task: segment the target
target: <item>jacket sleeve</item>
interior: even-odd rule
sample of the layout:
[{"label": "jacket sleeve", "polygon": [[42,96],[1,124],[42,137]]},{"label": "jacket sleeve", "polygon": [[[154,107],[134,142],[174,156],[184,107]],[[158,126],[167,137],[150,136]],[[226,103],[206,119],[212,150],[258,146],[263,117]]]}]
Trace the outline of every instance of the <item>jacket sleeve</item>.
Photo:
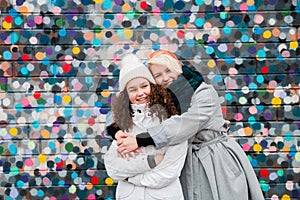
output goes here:
[{"label": "jacket sleeve", "polygon": [[123,180],[131,176],[133,176],[142,173],[151,169],[148,163],[146,154],[140,154],[135,157],[137,158],[130,158],[130,160],[120,157],[118,157],[117,152],[117,145],[115,139],[111,144],[109,148],[109,149],[104,156],[104,161],[105,167],[109,176],[114,179],[117,180]]},{"label": "jacket sleeve", "polygon": [[128,178],[128,182],[138,186],[143,186],[153,188],[162,188],[167,186],[176,180],[180,175],[185,161],[187,150],[187,141],[177,145],[171,146],[169,146],[167,151],[162,162],[156,167],[153,170],[144,172],[144,173],[133,176]]},{"label": "jacket sleeve", "polygon": [[217,93],[212,86],[202,83],[199,87],[195,92],[192,98],[191,102],[191,106],[188,111],[180,115],[175,115],[170,118],[165,120],[160,124],[155,126],[148,129],[147,130],[154,142],[156,148],[160,148],[166,145],[171,145],[180,143],[193,137],[196,133],[205,128],[210,128],[208,123],[213,116],[217,116],[215,121],[220,120],[220,122],[215,123],[220,124],[220,128],[224,123],[223,116],[218,116],[215,114],[222,115],[218,94]]}]

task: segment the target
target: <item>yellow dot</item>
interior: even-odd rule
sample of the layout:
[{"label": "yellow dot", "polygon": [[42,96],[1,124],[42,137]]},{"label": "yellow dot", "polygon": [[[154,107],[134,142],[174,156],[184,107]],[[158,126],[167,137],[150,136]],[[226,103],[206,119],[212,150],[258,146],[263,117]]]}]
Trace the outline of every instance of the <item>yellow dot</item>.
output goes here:
[{"label": "yellow dot", "polygon": [[94,2],[98,4],[98,3],[102,3],[104,1],[102,0],[93,0]]},{"label": "yellow dot", "polygon": [[262,148],[260,144],[257,144],[253,145],[253,150],[257,152],[259,152],[263,149]]},{"label": "yellow dot", "polygon": [[293,41],[291,42],[290,43],[290,48],[295,49],[299,48],[298,47],[298,41]]},{"label": "yellow dot", "polygon": [[175,28],[177,24],[177,23],[175,19],[171,19],[167,21],[167,26],[170,28]]},{"label": "yellow dot", "polygon": [[286,194],[284,194],[281,199],[282,200],[290,200],[290,196]]},{"label": "yellow dot", "polygon": [[253,132],[253,131],[250,127],[246,127],[245,129],[244,127],[244,132],[246,136],[251,136]]},{"label": "yellow dot", "polygon": [[122,7],[122,11],[125,12],[129,11],[131,7],[130,6],[129,4],[125,3]]},{"label": "yellow dot", "polygon": [[295,160],[298,162],[300,162],[300,152],[297,152],[295,155]]},{"label": "yellow dot", "polygon": [[42,60],[45,56],[44,57],[44,53],[40,52],[37,52],[35,56],[38,60]]},{"label": "yellow dot", "polygon": [[271,31],[270,30],[266,30],[263,34],[263,37],[266,38],[266,39],[271,37],[272,35]]},{"label": "yellow dot", "polygon": [[78,47],[73,47],[72,52],[74,53],[72,54],[76,54],[75,55],[80,53],[80,48]]},{"label": "yellow dot", "polygon": [[93,188],[93,184],[89,182],[86,184],[86,186],[87,190],[91,190]]},{"label": "yellow dot", "polygon": [[281,99],[277,97],[274,97],[272,100],[273,107],[277,108],[280,107],[281,101]]},{"label": "yellow dot", "polygon": [[106,186],[107,185],[109,185],[110,186],[114,184],[114,180],[111,178],[109,177],[105,179]]},{"label": "yellow dot", "polygon": [[216,64],[214,60],[209,60],[207,64],[209,66],[207,67],[213,68],[217,65]]},{"label": "yellow dot", "polygon": [[38,161],[41,163],[45,163],[47,159],[46,155],[42,154],[41,153],[38,157]]},{"label": "yellow dot", "polygon": [[17,128],[11,128],[9,131],[9,132],[12,136],[16,136],[18,133],[18,132]]},{"label": "yellow dot", "polygon": [[71,99],[72,98],[68,95],[65,95],[65,97],[64,95],[62,99],[64,103],[70,103]]},{"label": "yellow dot", "polygon": [[45,138],[49,138],[50,136],[50,132],[47,130],[42,130],[41,133],[42,137]]},{"label": "yellow dot", "polygon": [[108,90],[103,90],[101,93],[102,96],[107,98],[108,97],[110,96],[110,91]]},{"label": "yellow dot", "polygon": [[2,26],[6,29],[11,29],[12,25],[11,23],[7,23],[5,20],[2,24]]},{"label": "yellow dot", "polygon": [[124,32],[124,36],[127,38],[131,38],[133,35],[133,31],[129,29],[125,29]]}]

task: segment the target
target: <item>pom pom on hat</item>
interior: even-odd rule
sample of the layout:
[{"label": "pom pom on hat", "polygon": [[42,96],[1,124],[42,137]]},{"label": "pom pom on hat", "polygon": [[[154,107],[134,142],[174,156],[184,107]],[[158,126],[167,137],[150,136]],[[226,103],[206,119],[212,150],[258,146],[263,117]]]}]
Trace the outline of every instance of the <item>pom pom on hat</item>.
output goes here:
[{"label": "pom pom on hat", "polygon": [[122,58],[121,63],[119,79],[119,90],[122,91],[125,89],[128,82],[133,79],[136,78],[140,77],[145,78],[150,82],[155,84],[155,81],[152,75],[149,70],[136,55],[132,54],[127,54]]}]

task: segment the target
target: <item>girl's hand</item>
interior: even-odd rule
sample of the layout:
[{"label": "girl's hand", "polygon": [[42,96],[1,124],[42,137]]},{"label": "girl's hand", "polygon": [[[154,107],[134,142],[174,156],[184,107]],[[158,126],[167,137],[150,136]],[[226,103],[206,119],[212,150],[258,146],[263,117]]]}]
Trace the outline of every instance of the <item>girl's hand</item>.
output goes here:
[{"label": "girl's hand", "polygon": [[117,140],[118,150],[118,152],[123,156],[121,157],[126,157],[126,154],[136,151],[136,152],[140,152],[140,151],[137,144],[136,137],[131,135],[127,135],[127,137]]},{"label": "girl's hand", "polygon": [[122,130],[120,130],[116,132],[115,137],[117,141],[121,139],[121,138],[125,138],[129,135],[125,134]]}]

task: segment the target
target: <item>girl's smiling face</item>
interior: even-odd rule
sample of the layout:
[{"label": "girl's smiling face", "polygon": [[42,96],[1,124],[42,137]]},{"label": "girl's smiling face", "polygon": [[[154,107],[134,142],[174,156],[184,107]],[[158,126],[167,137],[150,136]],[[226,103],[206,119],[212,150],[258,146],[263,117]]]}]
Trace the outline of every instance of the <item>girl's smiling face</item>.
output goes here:
[{"label": "girl's smiling face", "polygon": [[130,102],[133,104],[143,104],[147,103],[148,99],[148,95],[149,96],[151,92],[151,88],[150,83],[147,79],[140,77],[136,78],[135,78],[129,81],[126,86],[126,90],[128,94]]},{"label": "girl's smiling face", "polygon": [[166,88],[167,87],[172,83],[173,83],[173,81],[177,79],[180,74],[176,72],[170,70],[167,66],[154,64],[151,64],[149,68],[152,73],[155,80],[157,84],[161,85]]}]

